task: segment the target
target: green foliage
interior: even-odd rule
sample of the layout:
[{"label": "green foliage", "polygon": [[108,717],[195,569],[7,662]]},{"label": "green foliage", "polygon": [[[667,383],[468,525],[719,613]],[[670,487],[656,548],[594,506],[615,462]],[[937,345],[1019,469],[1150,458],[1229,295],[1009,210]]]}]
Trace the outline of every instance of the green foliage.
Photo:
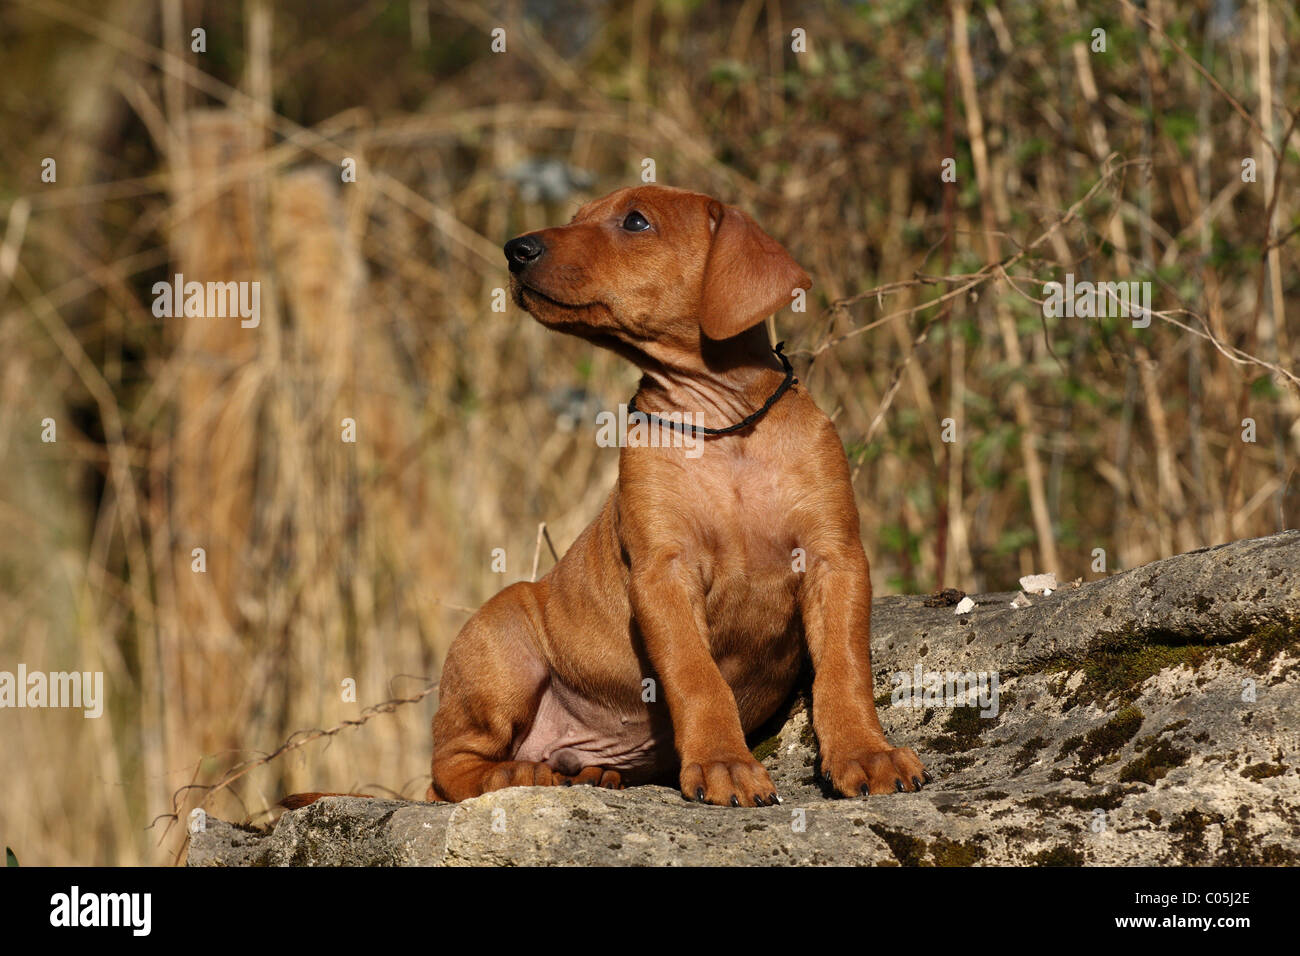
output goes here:
[{"label": "green foliage", "polygon": [[1255,378],[1250,384],[1250,394],[1253,399],[1273,401],[1279,399],[1282,395],[1282,391],[1278,388],[1271,375],[1266,374]]},{"label": "green foliage", "polygon": [[1001,555],[1015,554],[1022,549],[1032,545],[1036,539],[1036,535],[1032,528],[1024,526],[1019,527],[1011,527],[1003,529],[997,539],[994,549],[995,553]]}]

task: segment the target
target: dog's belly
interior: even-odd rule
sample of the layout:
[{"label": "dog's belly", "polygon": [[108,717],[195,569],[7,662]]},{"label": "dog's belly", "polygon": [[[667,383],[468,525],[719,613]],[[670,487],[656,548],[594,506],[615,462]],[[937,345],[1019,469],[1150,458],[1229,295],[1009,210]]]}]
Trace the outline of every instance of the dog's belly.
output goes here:
[{"label": "dog's belly", "polygon": [[[617,705],[574,690],[553,672],[543,692],[531,725],[511,756],[514,760],[544,763],[562,774],[575,775],[590,765],[618,771],[626,783],[647,782],[661,777],[678,766],[672,729],[662,688],[654,687],[654,701],[642,702],[640,688]],[[744,731],[749,733],[765,722],[789,694],[800,669],[802,642],[791,593],[784,585],[757,589],[741,585],[713,592],[708,603],[709,645],[720,672],[735,697]],[[614,675],[601,675],[595,682],[608,686]]]},{"label": "dog's belly", "polygon": [[[654,685],[653,700],[643,701],[643,679],[656,677],[633,630],[628,632],[629,605],[599,602],[579,606],[571,601],[547,601],[543,625],[535,634],[539,658],[549,673],[531,724],[513,748],[512,760],[543,763],[570,776],[591,765],[618,771],[626,783],[648,782],[664,776],[678,765],[672,726],[663,687]],[[799,673],[803,646],[797,597],[800,575],[793,569],[785,536],[770,527],[715,555],[707,569],[704,607],[709,651],[736,700],[743,730],[748,734],[769,718],[787,697]],[[612,530],[613,498],[546,579],[547,596],[603,593],[627,586],[615,573],[607,580],[594,577],[604,568],[621,569],[618,540]],[[551,635],[598,634],[581,648],[568,648]],[[593,553],[604,561],[587,560]]]},{"label": "dog's belly", "polygon": [[667,719],[654,720],[649,706],[665,706],[661,704],[622,709],[591,701],[553,679],[542,693],[533,723],[513,756],[514,760],[545,763],[563,774],[575,775],[586,767],[595,766],[618,771],[628,784],[654,778],[672,767],[675,760],[671,726]]}]

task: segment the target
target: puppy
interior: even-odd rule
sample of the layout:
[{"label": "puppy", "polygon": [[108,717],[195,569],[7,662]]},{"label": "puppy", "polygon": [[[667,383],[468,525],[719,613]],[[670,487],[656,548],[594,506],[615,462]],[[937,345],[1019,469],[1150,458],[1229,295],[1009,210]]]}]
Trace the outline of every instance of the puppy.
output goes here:
[{"label": "puppy", "polygon": [[[768,772],[752,757],[744,738],[768,719],[791,692],[806,651],[814,668],[812,719],[825,780],[845,797],[919,789],[929,778],[914,751],[889,745],[875,711],[869,646],[871,586],[846,455],[834,428],[769,344],[762,321],[812,284],[788,253],[743,212],[702,194],[658,186],[621,189],[582,208],[568,225],[519,236],[505,244],[514,301],[545,326],[615,351],[643,369],[632,419],[702,443],[692,456],[685,442],[629,440],[621,450],[618,481],[599,514],[552,570],[537,582],[512,584],[486,603],[455,638],[444,665],[433,731],[431,800],[457,801],[509,786],[588,784],[614,788],[675,777],[686,798],[724,806],[762,806],[779,801]],[[688,433],[677,412],[693,414]]]}]

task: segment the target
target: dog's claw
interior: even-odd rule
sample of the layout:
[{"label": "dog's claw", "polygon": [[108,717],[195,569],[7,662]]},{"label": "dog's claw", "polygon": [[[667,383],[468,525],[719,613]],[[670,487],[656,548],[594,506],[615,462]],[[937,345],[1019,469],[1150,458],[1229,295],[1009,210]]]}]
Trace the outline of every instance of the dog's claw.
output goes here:
[{"label": "dog's claw", "polygon": [[763,797],[759,794],[755,794],[754,798],[756,806],[765,806],[766,803]]},{"label": "dog's claw", "polygon": [[928,784],[933,782],[933,778],[928,771],[923,771],[922,776],[924,783]]},{"label": "dog's claw", "polygon": [[738,798],[736,794],[732,794],[730,799],[731,807],[739,807],[740,803]]},{"label": "dog's claw", "polygon": [[768,801],[769,805],[778,805],[783,802],[779,796],[779,795],[774,792],[769,794]]},{"label": "dog's claw", "polygon": [[905,792],[905,785],[901,779],[895,779],[895,791],[901,793]]},{"label": "dog's claw", "polygon": [[869,784],[864,782],[860,787],[860,794],[863,796],[869,796]]},{"label": "dog's claw", "polygon": [[696,797],[698,801],[702,803],[705,802],[705,791],[702,786],[696,788]]}]

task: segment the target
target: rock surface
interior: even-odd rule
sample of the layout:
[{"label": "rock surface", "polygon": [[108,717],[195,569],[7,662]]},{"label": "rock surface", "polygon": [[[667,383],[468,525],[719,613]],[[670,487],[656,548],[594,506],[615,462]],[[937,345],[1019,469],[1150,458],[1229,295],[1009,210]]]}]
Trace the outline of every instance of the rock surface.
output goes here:
[{"label": "rock surface", "polygon": [[[1080,586],[1029,597],[1029,607],[1012,608],[1015,592],[977,596],[971,613],[953,614],[959,596],[881,598],[873,607],[873,659],[880,716],[894,743],[914,746],[936,779],[923,793],[829,800],[817,783],[815,745],[804,690],[752,741],[783,796],[784,806],[754,809],[716,808],[685,802],[674,789],[515,788],[451,806],[333,797],[283,816],[266,832],[214,820],[191,840],[188,865],[788,865],[792,864],[983,865],[1025,864],[1294,865],[1300,862],[1300,530],[1181,555]],[[997,706],[950,706],[949,699],[917,707],[892,705],[919,667],[924,687],[931,672],[997,676]]]}]

